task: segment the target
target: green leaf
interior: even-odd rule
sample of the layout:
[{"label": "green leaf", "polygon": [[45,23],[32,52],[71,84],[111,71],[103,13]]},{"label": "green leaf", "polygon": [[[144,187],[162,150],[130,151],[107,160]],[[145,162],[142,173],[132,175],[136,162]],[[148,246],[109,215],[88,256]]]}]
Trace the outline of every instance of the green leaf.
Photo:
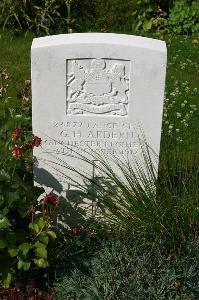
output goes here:
[{"label": "green leaf", "polygon": [[152,27],[152,19],[148,20],[145,20],[143,23],[143,29],[146,31],[150,30]]},{"label": "green leaf", "polygon": [[43,217],[41,217],[38,222],[37,224],[38,224],[40,230],[42,230],[44,228],[47,223],[46,219],[45,221]]},{"label": "green leaf", "polygon": [[46,245],[42,243],[41,244],[38,240],[34,245],[35,248],[40,247],[46,247]]},{"label": "green leaf", "polygon": [[56,237],[56,233],[52,231],[47,231],[47,235],[48,234],[50,238],[55,239]]},{"label": "green leaf", "polygon": [[34,229],[36,233],[39,233],[40,230],[38,225],[36,224],[34,224]]},{"label": "green leaf", "polygon": [[8,272],[9,273],[6,273],[3,277],[2,284],[3,288],[9,288],[10,283],[12,278],[12,274]]},{"label": "green leaf", "polygon": [[10,248],[9,247],[8,252],[11,257],[14,257],[18,255],[19,249],[17,248]]},{"label": "green leaf", "polygon": [[29,224],[29,229],[34,230],[34,224],[32,223]]},{"label": "green leaf", "polygon": [[10,210],[6,207],[4,207],[1,211],[3,215],[7,215],[9,211]]},{"label": "green leaf", "polygon": [[43,233],[38,236],[38,240],[45,244],[46,245],[48,245],[49,239],[47,235]]},{"label": "green leaf", "polygon": [[4,229],[10,227],[11,226],[10,222],[7,217],[3,216],[5,217],[0,217],[0,229]]},{"label": "green leaf", "polygon": [[7,242],[4,240],[0,240],[0,249],[3,249],[7,247]]},{"label": "green leaf", "polygon": [[35,249],[35,251],[36,255],[42,258],[46,258],[45,259],[47,258],[47,251],[45,247],[45,245],[41,244],[44,246],[40,246]]},{"label": "green leaf", "polygon": [[146,12],[152,12],[153,10],[151,6],[149,6],[146,10]]},{"label": "green leaf", "polygon": [[48,261],[43,258],[38,258],[40,259],[34,259],[34,263],[39,267],[41,268],[45,268],[49,266],[49,263],[47,262]]},{"label": "green leaf", "polygon": [[17,264],[18,269],[20,270],[21,269],[23,265],[23,261],[21,260],[19,260]]},{"label": "green leaf", "polygon": [[21,250],[23,254],[25,257],[28,252],[32,247],[32,245],[28,243],[23,243],[19,246],[20,252]]},{"label": "green leaf", "polygon": [[17,264],[17,266],[19,270],[22,269],[25,271],[29,270],[30,266],[30,262],[24,261],[20,259],[19,260]]},{"label": "green leaf", "polygon": [[34,232],[39,233],[40,230],[38,225],[34,223],[30,223],[29,225],[29,229],[33,230]]},{"label": "green leaf", "polygon": [[24,270],[25,271],[29,270],[30,266],[30,262],[27,262],[23,261],[23,265],[22,266]]},{"label": "green leaf", "polygon": [[135,28],[136,32],[142,24],[142,21],[140,19]]}]

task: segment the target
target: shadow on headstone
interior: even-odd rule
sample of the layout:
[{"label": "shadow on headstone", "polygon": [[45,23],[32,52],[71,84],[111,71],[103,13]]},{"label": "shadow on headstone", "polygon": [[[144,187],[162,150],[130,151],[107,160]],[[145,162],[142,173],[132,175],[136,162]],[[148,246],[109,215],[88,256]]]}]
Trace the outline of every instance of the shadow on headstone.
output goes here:
[{"label": "shadow on headstone", "polygon": [[67,191],[66,193],[66,197],[60,197],[60,203],[58,212],[57,217],[57,228],[63,232],[66,228],[71,228],[77,225],[85,223],[87,214],[86,211],[85,202],[84,197],[80,191],[72,190],[74,191]]},{"label": "shadow on headstone", "polygon": [[[91,200],[88,200],[85,193],[79,190],[69,190],[63,191],[63,187],[55,177],[45,169],[36,166],[34,169],[34,181],[41,186],[48,188],[44,190],[50,189],[49,191],[59,195],[60,202],[56,218],[54,221],[56,225],[57,229],[60,233],[64,233],[66,230],[71,228],[77,225],[84,224],[89,218],[93,218],[95,214],[95,199]],[[87,188],[93,189],[92,184]]]},{"label": "shadow on headstone", "polygon": [[92,223],[93,222],[95,214],[96,214],[96,202],[86,198],[86,194],[78,190],[71,190],[67,191],[66,192],[66,196],[64,197],[60,197],[60,203],[57,215],[56,225],[58,232],[63,234],[65,233],[67,229],[71,229],[76,226],[83,225],[87,223],[92,219]]},{"label": "shadow on headstone", "polygon": [[43,186],[50,188],[51,188],[58,193],[61,194],[62,190],[62,186],[59,182],[54,176],[44,169],[42,168],[35,167],[34,170],[34,181],[40,185]]}]

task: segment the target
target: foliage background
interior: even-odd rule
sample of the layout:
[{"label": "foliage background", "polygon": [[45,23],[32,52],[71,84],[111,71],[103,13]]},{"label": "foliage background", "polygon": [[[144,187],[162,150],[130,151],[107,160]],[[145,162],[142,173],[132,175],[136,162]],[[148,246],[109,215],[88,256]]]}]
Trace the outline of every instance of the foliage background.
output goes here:
[{"label": "foliage background", "polygon": [[60,1],[56,0],[2,0],[0,4],[0,26],[11,28],[17,31],[22,29],[29,30],[33,30],[39,35],[65,32],[72,28],[75,32],[95,31],[108,32],[128,33],[139,32],[146,32],[150,31],[160,33],[165,32],[169,32],[181,34],[196,34],[199,30],[199,5],[198,1],[182,0],[171,0],[167,1],[159,0],[134,0],[136,1],[128,0],[124,1],[120,0],[97,0],[93,1],[87,0],[64,0]]}]

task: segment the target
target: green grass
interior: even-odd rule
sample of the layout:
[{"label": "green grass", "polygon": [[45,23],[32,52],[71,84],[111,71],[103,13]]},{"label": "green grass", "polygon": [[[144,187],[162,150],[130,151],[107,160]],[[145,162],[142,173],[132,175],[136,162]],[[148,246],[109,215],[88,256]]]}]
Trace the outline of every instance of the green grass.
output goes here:
[{"label": "green grass", "polygon": [[18,36],[13,35],[12,31],[4,30],[0,30],[0,67],[5,68],[11,74],[12,78],[9,82],[8,96],[16,98],[18,93],[20,92],[25,80],[30,79],[30,52],[32,40],[35,36],[31,33],[27,33],[29,34],[22,33]]},{"label": "green grass", "polygon": [[[167,40],[168,54],[168,58],[165,99],[166,99],[164,107],[163,126],[162,143],[161,148],[162,152],[166,151],[171,152],[174,159],[176,160],[176,154],[181,155],[183,160],[188,160],[190,165],[195,165],[197,159],[198,133],[198,111],[199,75],[199,62],[197,58],[199,49],[199,41],[193,38],[185,37],[176,37]],[[171,125],[174,127],[170,129]]]}]

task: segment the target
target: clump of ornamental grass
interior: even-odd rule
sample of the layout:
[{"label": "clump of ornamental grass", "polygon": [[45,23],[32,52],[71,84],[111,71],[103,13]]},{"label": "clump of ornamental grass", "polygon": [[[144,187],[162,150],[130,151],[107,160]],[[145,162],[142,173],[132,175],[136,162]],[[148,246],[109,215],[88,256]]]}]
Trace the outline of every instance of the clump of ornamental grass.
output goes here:
[{"label": "clump of ornamental grass", "polygon": [[[90,178],[85,173],[70,166],[60,159],[56,164],[66,168],[66,173],[62,172],[62,176],[69,180],[68,171],[72,172],[83,179],[84,184],[79,184],[79,182],[71,178],[70,179],[80,190],[84,192],[85,198],[95,202],[100,210],[100,214],[96,215],[97,219],[108,226],[116,228],[129,234],[141,233],[145,235],[149,240],[160,241],[165,244],[166,248],[170,251],[178,251],[182,242],[192,235],[197,235],[197,230],[199,210],[197,199],[197,172],[184,167],[176,170],[175,166],[169,166],[163,163],[159,167],[159,174],[157,169],[158,158],[144,140],[140,145],[141,149],[141,156],[135,157],[133,161],[123,160],[113,157],[101,156],[90,149],[92,159],[88,158],[87,153],[81,155],[77,147],[73,147],[73,152],[76,157],[83,160],[85,164],[94,165],[96,172],[99,176]],[[56,165],[55,169],[59,171]]]}]

